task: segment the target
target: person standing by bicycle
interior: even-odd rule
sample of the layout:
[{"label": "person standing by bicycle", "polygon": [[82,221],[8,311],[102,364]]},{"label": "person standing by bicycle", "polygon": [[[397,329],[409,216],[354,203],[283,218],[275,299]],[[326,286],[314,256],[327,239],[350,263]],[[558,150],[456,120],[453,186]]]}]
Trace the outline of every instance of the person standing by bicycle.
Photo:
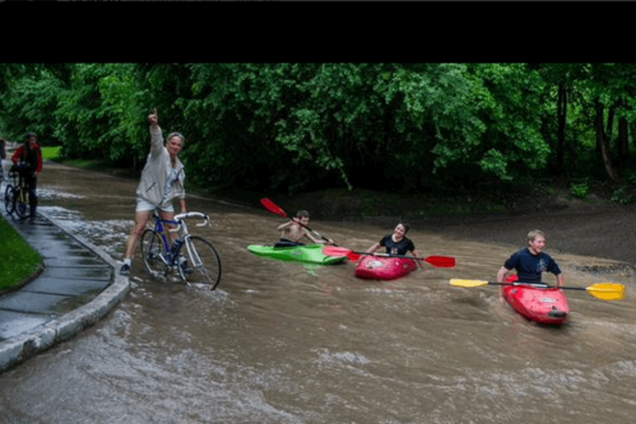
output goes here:
[{"label": "person standing by bicycle", "polygon": [[0,137],[0,184],[4,179],[4,178],[3,160],[6,159],[6,140],[2,137]]},{"label": "person standing by bicycle", "polygon": [[186,208],[184,182],[185,178],[184,166],[178,157],[183,147],[185,140],[184,136],[176,132],[170,133],[167,137],[165,145],[161,129],[158,124],[158,115],[155,108],[148,118],[150,124],[151,148],[136,191],[137,197],[135,224],[129,237],[122,267],[120,269],[120,275],[128,275],[132,265],[132,260],[138,241],[154,211],[158,208],[161,218],[168,220],[172,220],[175,214],[172,202],[174,198],[179,199],[181,213],[186,213]]},{"label": "person standing by bicycle", "polygon": [[36,190],[37,186],[37,179],[42,172],[43,164],[42,155],[40,146],[37,142],[37,135],[31,132],[26,135],[27,140],[24,144],[19,146],[14,153],[11,159],[14,165],[12,169],[16,170],[24,180],[29,190],[30,218],[32,221],[35,217],[38,202]]}]

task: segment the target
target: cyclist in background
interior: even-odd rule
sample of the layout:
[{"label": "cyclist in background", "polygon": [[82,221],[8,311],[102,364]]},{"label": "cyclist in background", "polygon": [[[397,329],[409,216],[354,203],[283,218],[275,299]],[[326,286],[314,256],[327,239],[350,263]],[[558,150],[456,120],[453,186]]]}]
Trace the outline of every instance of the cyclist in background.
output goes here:
[{"label": "cyclist in background", "polygon": [[14,153],[11,159],[14,165],[12,169],[16,170],[25,181],[30,195],[30,218],[32,221],[35,217],[38,200],[36,191],[37,185],[37,179],[42,171],[43,164],[40,146],[37,142],[37,135],[31,132],[26,135],[27,140],[24,144],[19,146]]},{"label": "cyclist in background", "polygon": [[6,159],[6,140],[2,137],[0,137],[0,184],[4,179],[3,160]]}]

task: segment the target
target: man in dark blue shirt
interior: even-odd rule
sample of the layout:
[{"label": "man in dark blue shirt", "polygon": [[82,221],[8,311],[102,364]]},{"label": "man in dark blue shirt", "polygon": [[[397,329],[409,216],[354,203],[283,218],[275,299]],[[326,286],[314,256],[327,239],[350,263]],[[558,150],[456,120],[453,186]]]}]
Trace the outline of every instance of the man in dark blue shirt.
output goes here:
[{"label": "man in dark blue shirt", "polygon": [[[506,274],[515,268],[520,283],[541,284],[542,272],[552,272],[557,278],[558,286],[562,286],[564,278],[557,262],[549,255],[543,252],[547,243],[544,232],[538,230],[533,230],[527,235],[528,245],[526,248],[520,250],[512,255],[499,270],[497,276],[497,282],[503,282]],[[504,300],[502,294],[503,286],[500,287],[500,299]]]}]

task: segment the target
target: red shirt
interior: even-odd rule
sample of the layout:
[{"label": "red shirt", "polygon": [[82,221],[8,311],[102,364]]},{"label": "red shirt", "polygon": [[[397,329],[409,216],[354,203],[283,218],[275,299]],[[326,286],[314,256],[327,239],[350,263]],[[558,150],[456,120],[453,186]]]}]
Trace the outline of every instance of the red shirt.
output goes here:
[{"label": "red shirt", "polygon": [[[24,161],[27,161],[26,154],[26,149],[24,144],[21,144],[18,148],[14,153],[11,159],[14,164],[18,164],[22,156],[25,155]],[[35,152],[37,156],[36,172],[41,173],[43,165],[41,150],[39,144],[36,143],[31,150]]]}]

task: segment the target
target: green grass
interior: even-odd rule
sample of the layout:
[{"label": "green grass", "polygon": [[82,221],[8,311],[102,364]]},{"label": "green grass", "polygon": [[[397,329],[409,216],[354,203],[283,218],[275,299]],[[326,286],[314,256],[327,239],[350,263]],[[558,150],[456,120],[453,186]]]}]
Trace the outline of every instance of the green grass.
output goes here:
[{"label": "green grass", "polygon": [[53,146],[51,147],[43,147],[41,148],[43,160],[55,160],[59,158],[59,154],[61,147],[62,146]]},{"label": "green grass", "polygon": [[2,243],[0,243],[0,256],[2,263],[0,267],[0,291],[11,289],[19,285],[27,278],[35,273],[38,269],[43,260],[40,254],[34,250],[4,217],[0,214],[0,234],[2,234]]}]

